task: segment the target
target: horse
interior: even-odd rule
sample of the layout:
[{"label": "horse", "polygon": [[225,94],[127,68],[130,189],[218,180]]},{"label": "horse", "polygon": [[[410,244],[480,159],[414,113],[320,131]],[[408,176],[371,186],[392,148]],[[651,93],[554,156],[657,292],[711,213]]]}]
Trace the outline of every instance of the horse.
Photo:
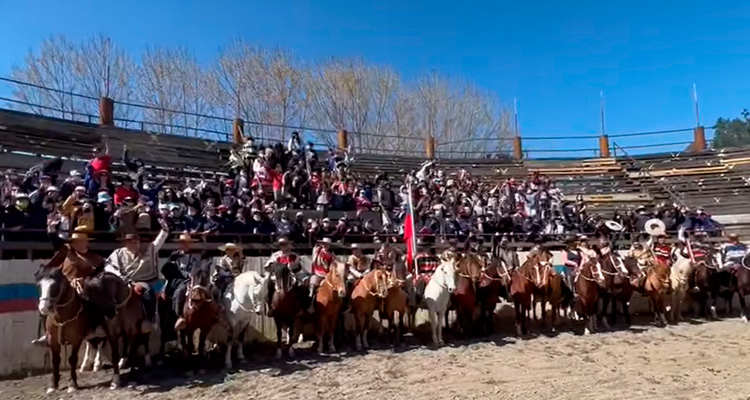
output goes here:
[{"label": "horse", "polygon": [[209,333],[218,320],[219,312],[218,306],[214,300],[211,288],[209,288],[210,258],[202,264],[200,268],[194,268],[190,275],[190,280],[186,294],[187,300],[183,309],[183,317],[186,323],[185,328],[180,331],[181,342],[186,359],[190,359],[194,350],[193,335],[196,330],[199,330],[198,355],[199,360],[203,360],[206,339]]},{"label": "horse", "polygon": [[329,352],[336,352],[334,340],[338,319],[342,304],[346,296],[346,282],[344,278],[346,275],[346,266],[335,261],[321,283],[316,295],[316,303],[315,308],[317,325],[318,349],[318,353],[323,353],[324,345],[324,338],[329,337]]},{"label": "horse", "polygon": [[659,261],[655,261],[650,269],[646,270],[646,279],[643,286],[643,293],[649,296],[650,301],[657,325],[667,326],[667,294],[670,289],[670,277],[671,271],[669,266],[665,263]]},{"label": "horse", "polygon": [[387,276],[388,286],[388,290],[386,296],[383,300],[382,313],[381,318],[384,316],[388,321],[388,326],[392,339],[392,343],[396,346],[400,345],[404,324],[404,318],[409,313],[408,298],[404,288],[406,281],[398,278],[395,272],[388,272]]},{"label": "horse", "polygon": [[[106,315],[103,326],[107,334],[112,339],[108,341],[112,349],[112,360],[119,370],[126,368],[131,360],[136,360],[139,347],[144,346],[144,363],[145,367],[151,367],[152,363],[149,347],[150,325],[142,299],[133,287],[114,274],[106,272],[91,278],[86,287],[98,286],[96,293],[106,293],[105,298],[89,298],[90,303],[99,304],[107,308],[114,302],[114,315]],[[102,367],[102,353],[105,342],[94,340],[88,342],[81,367],[81,371],[89,369],[92,351],[96,352],[92,368],[95,372]],[[118,349],[121,341],[123,350]]]},{"label": "horse", "polygon": [[497,304],[500,296],[504,290],[507,292],[510,281],[510,273],[504,261],[499,258],[494,258],[490,260],[488,267],[483,268],[477,290],[477,297],[480,308],[480,313],[479,317],[481,327],[486,334],[493,334],[495,329],[494,317]]},{"label": "horse", "polygon": [[385,270],[375,269],[364,275],[356,285],[351,294],[351,307],[355,322],[355,347],[357,351],[369,348],[367,337],[368,332],[373,313],[376,308],[379,299],[385,298],[388,290],[387,273]]},{"label": "horse", "polygon": [[689,292],[694,301],[694,306],[697,305],[701,316],[717,319],[715,305],[715,298],[712,303],[713,291],[713,287],[715,280],[716,269],[708,264],[706,260],[701,260],[692,264],[692,271],[690,275],[689,281],[692,288]]},{"label": "horse", "polygon": [[546,325],[545,315],[546,313],[546,302],[550,302],[551,312],[551,328],[552,332],[556,331],[557,318],[563,305],[569,297],[570,292],[565,283],[563,275],[552,270],[553,269],[548,269],[548,277],[547,284],[544,290],[544,295],[541,299],[541,317],[542,326]]},{"label": "horse", "polygon": [[517,335],[522,336],[528,334],[527,324],[528,312],[531,311],[532,301],[532,294],[537,293],[543,296],[543,288],[546,287],[550,265],[548,261],[549,252],[545,251],[544,253],[540,252],[532,255],[518,268],[511,275],[510,292],[510,296],[514,304]]},{"label": "horse", "polygon": [[[93,331],[95,325],[94,310],[88,308],[62,273],[61,268],[49,268],[41,267],[35,274],[35,279],[40,289],[39,303],[38,308],[42,316],[46,317],[46,326],[47,344],[52,354],[52,364],[53,370],[51,386],[47,390],[48,395],[59,388],[60,376],[61,348],[65,344],[72,346],[68,360],[70,368],[70,385],[67,392],[73,392],[78,390],[77,373],[78,354],[85,337]],[[113,387],[120,384],[119,369],[115,364],[112,382]],[[115,349],[113,354],[117,354]]]},{"label": "horse", "polygon": [[[626,262],[617,254],[612,249],[603,254],[599,257],[599,263],[601,271],[604,276],[604,284],[600,291],[599,296],[602,301],[602,306],[597,318],[602,324],[605,330],[609,330],[610,326],[606,317],[608,309],[611,303],[611,317],[612,325],[616,326],[618,302],[621,306],[629,327],[630,323],[629,303],[633,293],[633,288],[630,283],[631,275],[631,270],[628,266],[633,267],[633,261]],[[637,266],[634,270],[640,272]]]},{"label": "horse", "polygon": [[693,266],[689,258],[684,257],[678,252],[676,252],[676,259],[672,264],[670,273],[671,295],[671,301],[670,320],[674,323],[678,323],[682,318],[682,306],[689,289],[689,282],[690,276],[693,270]]},{"label": "horse", "polygon": [[281,263],[277,263],[272,267],[275,280],[273,286],[270,308],[276,327],[277,340],[276,344],[277,346],[276,357],[280,359],[283,355],[282,342],[282,334],[285,330],[288,356],[294,358],[294,351],[292,345],[292,337],[296,320],[298,315],[302,309],[301,299],[299,293],[295,284],[296,280],[294,275],[287,265]]},{"label": "horse", "polygon": [[455,292],[456,286],[456,261],[452,259],[447,261],[443,261],[435,271],[425,289],[424,300],[427,305],[432,331],[432,339],[434,345],[443,345],[444,343],[442,336],[443,322],[446,314],[451,293]]},{"label": "horse", "polygon": [[481,259],[478,255],[470,253],[460,259],[458,263],[456,272],[457,276],[456,289],[452,296],[452,303],[455,307],[456,311],[457,323],[458,328],[462,335],[466,335],[471,330],[473,321],[473,315],[477,305],[477,298],[476,291],[478,283],[481,277],[482,271],[485,267],[485,261]]},{"label": "horse", "polygon": [[736,291],[739,297],[741,316],[743,322],[748,322],[748,310],[745,297],[750,294],[750,253],[743,258],[740,266],[735,273],[735,283]]},{"label": "horse", "polygon": [[232,362],[233,348],[237,348],[237,360],[241,362],[245,359],[243,348],[244,335],[252,317],[261,313],[268,295],[268,275],[261,276],[257,271],[247,271],[238,275],[228,287],[222,299],[226,318],[229,328],[225,358],[225,367],[230,370],[233,366]]},{"label": "horse", "polygon": [[578,296],[576,306],[580,312],[579,315],[583,317],[585,321],[584,336],[597,331],[597,313],[600,288],[603,287],[605,278],[600,268],[598,259],[592,258],[585,262],[580,268],[574,282]]}]

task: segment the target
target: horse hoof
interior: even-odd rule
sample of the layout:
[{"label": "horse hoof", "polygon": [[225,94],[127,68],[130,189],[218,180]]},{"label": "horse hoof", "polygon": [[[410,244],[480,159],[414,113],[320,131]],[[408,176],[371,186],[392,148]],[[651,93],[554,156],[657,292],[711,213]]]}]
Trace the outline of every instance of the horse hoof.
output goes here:
[{"label": "horse hoof", "polygon": [[590,330],[587,328],[585,328],[584,331],[584,335],[587,336],[591,334]]},{"label": "horse hoof", "polygon": [[127,360],[125,358],[121,358],[118,364],[119,369],[125,369],[127,366]]},{"label": "horse hoof", "polygon": [[282,349],[281,351],[280,347],[278,350],[277,348],[276,355],[276,359],[281,359],[283,355]]},{"label": "horse hoof", "polygon": [[144,358],[144,363],[147,368],[153,367],[152,366],[152,361],[151,356],[150,354],[146,354]]},{"label": "horse hoof", "polygon": [[321,344],[319,344],[317,350],[318,354],[323,354],[323,345]]},{"label": "horse hoof", "polygon": [[233,365],[231,361],[225,363],[225,369],[229,369],[228,370],[233,368]]},{"label": "horse hoof", "polygon": [[67,388],[67,393],[75,393],[77,390],[77,388],[72,386]]},{"label": "horse hoof", "polygon": [[47,388],[45,392],[48,395],[54,393],[56,390],[56,388]]},{"label": "horse hoof", "polygon": [[113,383],[110,384],[110,390],[116,390],[120,387],[119,386],[118,384],[113,382]]},{"label": "horse hoof", "polygon": [[289,357],[293,357],[295,356],[295,352],[294,352],[293,348],[290,347],[288,351],[288,353]]},{"label": "horse hoof", "polygon": [[334,345],[332,343],[329,347],[329,351],[332,353],[336,353],[336,349]]},{"label": "horse hoof", "polygon": [[741,320],[742,318],[742,322],[747,323],[748,321],[748,320],[747,316],[743,315],[742,314]]}]

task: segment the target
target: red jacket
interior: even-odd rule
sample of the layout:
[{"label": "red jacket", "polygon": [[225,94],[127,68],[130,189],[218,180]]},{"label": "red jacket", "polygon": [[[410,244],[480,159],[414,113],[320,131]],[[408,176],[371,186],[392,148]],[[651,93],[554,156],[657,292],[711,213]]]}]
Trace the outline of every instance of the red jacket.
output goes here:
[{"label": "red jacket", "polygon": [[139,195],[138,191],[134,188],[127,188],[121,185],[117,187],[115,191],[114,198],[114,203],[119,206],[124,200],[125,198],[130,197],[137,201]]}]

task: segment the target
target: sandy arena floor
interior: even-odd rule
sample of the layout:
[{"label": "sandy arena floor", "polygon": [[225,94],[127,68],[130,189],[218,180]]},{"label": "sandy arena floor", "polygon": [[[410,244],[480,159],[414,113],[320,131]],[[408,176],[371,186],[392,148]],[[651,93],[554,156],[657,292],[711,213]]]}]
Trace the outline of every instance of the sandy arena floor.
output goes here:
[{"label": "sandy arena floor", "polygon": [[114,391],[107,389],[108,372],[82,374],[80,382],[85,388],[74,394],[64,392],[69,378],[64,371],[61,391],[49,396],[44,395],[48,375],[16,380],[0,381],[0,399],[72,399],[131,400],[135,398],[188,399],[382,399],[580,399],[746,399],[750,398],[750,325],[732,319],[718,322],[697,321],[664,328],[638,325],[627,331],[597,334],[585,337],[563,332],[555,337],[541,336],[523,340],[500,335],[481,341],[458,341],[456,345],[435,349],[422,346],[407,346],[403,351],[373,350],[365,355],[340,354],[320,357],[303,348],[294,360],[276,361],[267,356],[258,356],[241,370],[230,373],[209,373],[192,378],[171,377],[158,371],[151,373],[145,383]]}]

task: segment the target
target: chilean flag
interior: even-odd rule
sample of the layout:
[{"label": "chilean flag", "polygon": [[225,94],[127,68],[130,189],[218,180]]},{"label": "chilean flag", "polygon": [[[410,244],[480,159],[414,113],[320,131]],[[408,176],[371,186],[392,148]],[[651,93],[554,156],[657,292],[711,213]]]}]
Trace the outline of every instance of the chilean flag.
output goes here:
[{"label": "chilean flag", "polygon": [[408,184],[408,189],[407,208],[404,220],[403,238],[406,246],[407,268],[409,270],[413,270],[413,263],[416,250],[416,230],[414,224],[414,219],[412,199],[413,199],[412,194],[411,184]]}]

